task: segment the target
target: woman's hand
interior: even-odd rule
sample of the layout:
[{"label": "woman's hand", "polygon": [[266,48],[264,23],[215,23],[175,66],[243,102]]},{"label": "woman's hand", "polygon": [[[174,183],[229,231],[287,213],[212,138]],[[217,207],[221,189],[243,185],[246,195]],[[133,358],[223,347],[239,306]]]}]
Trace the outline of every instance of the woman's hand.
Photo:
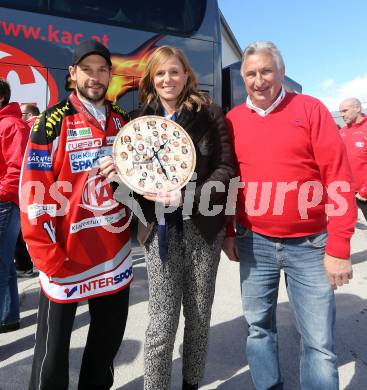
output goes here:
[{"label": "woman's hand", "polygon": [[178,207],[182,206],[183,202],[182,194],[181,191],[174,191],[170,192],[160,192],[155,195],[150,194],[146,193],[143,197],[150,201],[162,203],[165,206],[171,206]]},{"label": "woman's hand", "polygon": [[100,174],[109,179],[114,179],[117,174],[116,168],[114,164],[112,156],[106,156],[99,159],[100,170]]}]

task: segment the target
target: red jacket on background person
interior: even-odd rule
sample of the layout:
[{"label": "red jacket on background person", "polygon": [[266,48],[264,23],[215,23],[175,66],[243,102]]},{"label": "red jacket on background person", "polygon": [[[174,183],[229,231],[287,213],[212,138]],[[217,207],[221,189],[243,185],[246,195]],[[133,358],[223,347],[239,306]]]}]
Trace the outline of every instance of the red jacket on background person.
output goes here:
[{"label": "red jacket on background person", "polygon": [[22,119],[22,114],[18,103],[12,102],[0,109],[0,201],[4,202],[9,201],[19,204],[19,198],[18,193],[21,165],[29,134],[29,127]]},{"label": "red jacket on background person", "polygon": [[356,190],[363,198],[367,198],[367,117],[364,117],[362,121],[358,123],[353,123],[352,125],[343,127],[340,131],[341,136],[347,149],[347,153],[355,184]]}]

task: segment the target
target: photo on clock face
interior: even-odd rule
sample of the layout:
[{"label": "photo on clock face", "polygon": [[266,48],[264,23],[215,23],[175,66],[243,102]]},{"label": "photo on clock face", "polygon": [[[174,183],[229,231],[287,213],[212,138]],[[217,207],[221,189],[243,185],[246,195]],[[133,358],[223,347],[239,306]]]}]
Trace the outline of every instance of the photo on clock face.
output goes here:
[{"label": "photo on clock face", "polygon": [[163,188],[163,184],[161,182],[157,182],[155,186],[156,186],[157,189],[162,189]]},{"label": "photo on clock face", "polygon": [[179,147],[180,145],[181,144],[177,141],[174,141],[173,144],[174,147]]},{"label": "photo on clock face", "polygon": [[125,137],[124,135],[124,142],[126,143],[130,143],[131,141],[131,137],[126,135]]},{"label": "photo on clock face", "polygon": [[161,167],[158,167],[157,169],[157,173],[161,175],[162,173],[163,175],[163,171]]},{"label": "photo on clock face", "polygon": [[182,143],[184,144],[188,144],[188,139],[185,137],[182,138]]},{"label": "photo on clock face", "polygon": [[168,140],[168,135],[166,133],[162,133],[161,135],[161,139],[164,141]]},{"label": "photo on clock face", "polygon": [[172,165],[173,166],[170,166],[169,170],[170,168],[170,172],[176,172],[176,167]]},{"label": "photo on clock face", "polygon": [[167,145],[164,147],[164,150],[166,153],[170,153],[171,151],[170,147]]},{"label": "photo on clock face", "polygon": [[164,121],[162,124],[161,122],[161,126],[163,129],[167,129],[167,125]]},{"label": "photo on clock face", "polygon": [[128,151],[133,151],[134,149],[133,145],[132,145],[130,142],[127,146]]},{"label": "photo on clock face", "polygon": [[134,173],[134,169],[127,169],[125,173],[126,173],[127,176],[132,176]]},{"label": "photo on clock face", "polygon": [[139,144],[137,148],[139,151],[143,151],[145,147],[144,148],[144,144]]},{"label": "photo on clock face", "polygon": [[158,137],[159,134],[157,130],[154,130],[152,134],[154,135],[152,136]]},{"label": "photo on clock face", "polygon": [[153,145],[157,148],[161,147],[160,146],[160,142],[159,141],[155,141]]},{"label": "photo on clock face", "polygon": [[147,122],[147,128],[150,129],[156,129],[156,122],[155,120],[151,120]]},{"label": "photo on clock face", "polygon": [[133,161],[133,168],[135,173],[138,173],[143,170],[143,168],[142,164],[138,163],[137,163]]},{"label": "photo on clock face", "polygon": [[140,179],[138,183],[139,186],[143,188],[145,187],[145,179]]},{"label": "photo on clock face", "polygon": [[168,155],[164,154],[162,157],[162,160],[166,162],[170,160],[169,159]]},{"label": "photo on clock face", "polygon": [[181,149],[182,153],[184,154],[188,154],[188,150],[186,146],[182,146]]},{"label": "photo on clock face", "polygon": [[135,162],[136,161],[140,161],[140,155],[136,154],[134,157]]},{"label": "photo on clock face", "polygon": [[145,137],[144,141],[146,145],[152,145],[152,137],[150,136],[146,136],[148,137]]},{"label": "photo on clock face", "polygon": [[143,138],[144,137],[140,134],[137,134],[136,136],[136,140],[137,140],[141,141]]},{"label": "photo on clock face", "polygon": [[178,184],[178,178],[177,177],[173,177],[171,180],[171,183],[174,184]]},{"label": "photo on clock face", "polygon": [[173,135],[177,138],[181,137],[180,136],[180,135],[179,131],[175,130],[173,133]]},{"label": "photo on clock face", "polygon": [[122,159],[123,160],[127,160],[128,158],[128,154],[125,152],[121,152],[120,156]]},{"label": "photo on clock face", "polygon": [[136,132],[139,131],[140,131],[140,124],[139,123],[135,123],[134,122],[133,127]]},{"label": "photo on clock face", "polygon": [[188,165],[187,166],[186,162],[182,162],[180,166],[181,166],[182,169],[187,169]]}]

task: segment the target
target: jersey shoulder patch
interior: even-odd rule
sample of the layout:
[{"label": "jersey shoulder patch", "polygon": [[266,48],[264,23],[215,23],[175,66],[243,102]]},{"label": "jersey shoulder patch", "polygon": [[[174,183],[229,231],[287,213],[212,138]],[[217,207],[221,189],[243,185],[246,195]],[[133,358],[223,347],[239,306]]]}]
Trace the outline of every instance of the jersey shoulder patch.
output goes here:
[{"label": "jersey shoulder patch", "polygon": [[129,114],[123,109],[115,103],[111,103],[112,109],[112,111],[121,115],[122,115],[125,121],[125,122],[129,122],[130,120]]},{"label": "jersey shoulder patch", "polygon": [[32,142],[38,144],[43,144],[45,145],[51,143],[55,138],[59,136],[61,128],[62,120],[68,115],[73,114],[75,110],[69,101],[70,100],[65,100],[45,110],[42,114],[38,116],[33,125],[31,131],[30,137]]}]

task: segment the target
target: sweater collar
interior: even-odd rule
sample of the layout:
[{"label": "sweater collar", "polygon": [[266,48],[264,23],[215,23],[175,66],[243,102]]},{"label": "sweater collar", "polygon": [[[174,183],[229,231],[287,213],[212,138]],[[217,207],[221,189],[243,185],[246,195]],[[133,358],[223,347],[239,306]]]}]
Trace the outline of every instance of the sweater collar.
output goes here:
[{"label": "sweater collar", "polygon": [[254,105],[251,100],[249,95],[247,96],[246,103],[247,107],[248,107],[253,110],[258,114],[263,117],[267,116],[270,113],[280,104],[285,97],[286,96],[286,92],[283,86],[282,85],[279,95],[275,101],[273,102],[271,106],[264,110]]}]

